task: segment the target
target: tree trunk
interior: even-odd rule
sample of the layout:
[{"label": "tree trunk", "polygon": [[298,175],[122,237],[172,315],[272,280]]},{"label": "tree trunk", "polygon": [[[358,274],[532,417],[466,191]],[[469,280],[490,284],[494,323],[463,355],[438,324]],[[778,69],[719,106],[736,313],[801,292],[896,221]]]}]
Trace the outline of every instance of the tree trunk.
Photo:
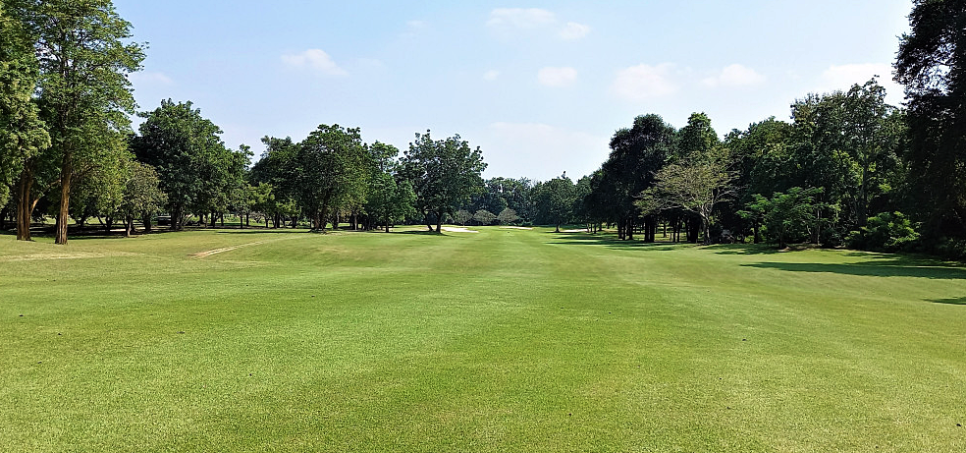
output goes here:
[{"label": "tree trunk", "polygon": [[183,208],[180,204],[174,207],[171,213],[170,224],[169,229],[173,231],[181,231],[182,227]]},{"label": "tree trunk", "polygon": [[55,231],[55,244],[62,245],[67,245],[68,241],[67,231],[69,212],[69,204],[73,171],[71,163],[71,153],[65,153],[61,174],[61,195]]},{"label": "tree trunk", "polygon": [[133,216],[127,216],[126,218],[125,233],[125,237],[130,238],[132,234],[133,230],[134,218]]},{"label": "tree trunk", "polygon": [[4,207],[0,210],[0,231],[5,230],[6,228],[6,219],[9,213],[9,212],[8,208]]},{"label": "tree trunk", "polygon": [[105,229],[105,234],[110,235],[113,225],[113,221],[115,220],[111,217],[110,216],[106,217],[106,222],[104,223]]},{"label": "tree trunk", "polygon": [[627,227],[626,239],[630,241],[634,241],[634,229],[635,223],[633,218],[628,218],[627,221]]},{"label": "tree trunk", "polygon": [[22,174],[18,185],[17,216],[17,240],[24,241],[31,241],[31,232],[30,230],[33,208],[37,202],[31,200],[31,193],[34,182],[33,177],[33,171],[26,167]]}]

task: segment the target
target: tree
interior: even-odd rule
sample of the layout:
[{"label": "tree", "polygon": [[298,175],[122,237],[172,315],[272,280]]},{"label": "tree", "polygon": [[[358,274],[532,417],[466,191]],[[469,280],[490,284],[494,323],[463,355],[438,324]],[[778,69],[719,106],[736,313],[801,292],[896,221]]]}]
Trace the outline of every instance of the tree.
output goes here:
[{"label": "tree", "polygon": [[901,37],[895,65],[895,80],[905,86],[907,99],[910,146],[908,155],[909,173],[916,198],[915,206],[925,222],[924,233],[934,240],[943,237],[966,238],[966,156],[962,151],[966,142],[966,65],[966,42],[963,31],[966,20],[966,3],[962,0],[914,0],[912,12],[909,16],[910,32]]},{"label": "tree", "polygon": [[895,109],[885,103],[886,90],[874,78],[861,85],[856,84],[846,93],[844,101],[846,143],[850,157],[855,161],[859,169],[857,193],[854,198],[854,207],[855,225],[865,226],[869,213],[870,198],[874,195],[886,164],[887,156],[894,156],[901,135],[905,133],[901,115],[894,113]]},{"label": "tree", "polygon": [[470,196],[481,191],[483,184],[481,173],[486,167],[479,146],[474,150],[458,135],[442,140],[433,141],[428,130],[426,134],[416,134],[416,140],[411,143],[402,160],[402,174],[411,183],[416,195],[416,206],[423,216],[429,229],[433,230],[433,218],[436,223],[435,231],[440,233],[444,216],[453,212],[459,204],[469,200]]},{"label": "tree", "polygon": [[[40,117],[36,103],[32,98],[38,77],[37,62],[29,35],[23,26],[22,17],[16,17],[6,10],[0,1],[0,206],[6,205],[17,177],[21,175],[28,160],[34,158],[43,150],[50,146],[50,138]],[[26,227],[22,233],[18,227],[18,239],[29,239],[29,226],[30,212],[18,212],[19,217],[26,220]],[[25,193],[29,203],[29,187]],[[18,207],[26,208],[18,202]]]},{"label": "tree", "polygon": [[298,200],[305,212],[312,216],[314,231],[324,231],[328,217],[333,208],[364,190],[369,176],[366,151],[363,145],[359,129],[346,129],[338,125],[321,125],[300,144],[297,162]]},{"label": "tree", "polygon": [[560,225],[570,221],[573,214],[573,209],[575,198],[575,188],[573,183],[565,174],[559,177],[540,184],[535,189],[535,200],[539,222],[555,225],[555,232],[560,232]]},{"label": "tree", "polygon": [[453,214],[453,221],[463,226],[468,222],[474,219],[474,214],[466,210],[461,209],[457,211],[457,212]]},{"label": "tree", "polygon": [[710,227],[715,206],[734,193],[729,186],[734,176],[727,171],[723,162],[712,160],[667,165],[656,174],[656,183],[654,188],[646,192],[640,204],[653,211],[657,205],[662,209],[679,208],[699,216],[702,223],[705,244],[711,244]]},{"label": "tree", "polygon": [[521,218],[517,215],[516,211],[510,208],[505,208],[497,215],[497,219],[501,224],[508,225],[513,223],[519,220]]},{"label": "tree", "polygon": [[[617,223],[620,239],[632,240],[636,224],[640,216],[639,209],[635,203],[641,192],[653,186],[655,173],[660,170],[675,153],[675,130],[658,115],[645,115],[635,118],[633,127],[617,130],[610,142],[611,153],[602,166],[600,172],[591,179],[592,193],[587,199],[597,220]],[[652,242],[657,223],[652,218],[645,218],[645,239]]]},{"label": "tree", "polygon": [[379,219],[385,227],[385,231],[389,232],[391,226],[397,222],[404,220],[406,216],[416,214],[413,206],[415,195],[409,182],[397,178],[399,166],[395,159],[400,151],[394,146],[377,141],[368,147],[371,165],[371,171],[370,182],[366,199],[366,210],[373,216]]},{"label": "tree", "polygon": [[[126,180],[123,191],[123,201],[120,205],[118,212],[125,222],[125,235],[130,236],[134,230],[134,219],[139,217],[148,219],[159,211],[166,201],[166,195],[161,191],[159,177],[154,168],[149,165],[134,161],[130,161]],[[151,223],[144,223],[147,228]]]},{"label": "tree", "polygon": [[482,225],[489,225],[493,223],[497,218],[497,216],[489,211],[485,210],[479,210],[473,215],[473,219],[480,223]]},{"label": "tree", "polygon": [[67,244],[67,227],[72,184],[79,173],[96,167],[100,159],[106,159],[104,151],[130,128],[127,114],[133,114],[135,106],[128,74],[138,70],[144,57],[143,46],[129,42],[131,25],[120,17],[109,0],[50,0],[39,3],[30,18],[30,28],[37,34],[35,48],[40,70],[39,87],[41,116],[46,121],[60,166],[60,196],[55,239],[56,244]]},{"label": "tree", "polygon": [[267,136],[261,139],[266,148],[261,157],[253,166],[250,173],[250,179],[252,183],[265,184],[270,187],[271,195],[259,209],[266,215],[266,226],[270,218],[276,229],[281,225],[283,217],[297,214],[298,208],[295,202],[297,191],[298,170],[297,161],[300,146],[288,137],[281,139]]},{"label": "tree", "polygon": [[822,193],[824,189],[816,188],[804,189],[794,186],[785,193],[775,193],[771,199],[756,194],[754,200],[747,205],[747,210],[742,212],[742,216],[762,218],[765,228],[765,235],[769,242],[778,244],[779,248],[785,248],[789,242],[806,241],[810,238],[815,237],[814,230],[821,228],[825,220],[816,213],[828,207],[824,204],[816,201],[816,196]]},{"label": "tree", "polygon": [[160,108],[139,115],[146,119],[139,128],[140,134],[132,138],[131,146],[138,160],[156,168],[162,189],[167,196],[167,209],[171,217],[171,228],[177,231],[183,228],[185,216],[190,208],[200,208],[203,212],[209,208],[224,184],[224,176],[233,173],[225,168],[241,163],[224,145],[219,136],[222,132],[213,122],[202,117],[200,109],[194,109],[191,101],[175,103],[170,100],[162,101]]}]

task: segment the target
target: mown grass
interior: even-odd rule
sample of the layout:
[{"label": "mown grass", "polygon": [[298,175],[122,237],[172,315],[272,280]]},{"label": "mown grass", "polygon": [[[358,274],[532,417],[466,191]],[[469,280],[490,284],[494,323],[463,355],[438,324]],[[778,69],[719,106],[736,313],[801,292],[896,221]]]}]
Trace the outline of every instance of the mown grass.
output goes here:
[{"label": "mown grass", "polygon": [[955,452],[966,451],[966,394],[966,269],[887,255],[818,250],[784,253],[754,247],[622,243],[606,236],[483,228],[479,234],[344,233],[320,235],[296,231],[201,231],[123,239],[84,239],[62,249],[47,242],[21,243],[0,235],[0,451],[417,451],[812,452],[816,451]]}]

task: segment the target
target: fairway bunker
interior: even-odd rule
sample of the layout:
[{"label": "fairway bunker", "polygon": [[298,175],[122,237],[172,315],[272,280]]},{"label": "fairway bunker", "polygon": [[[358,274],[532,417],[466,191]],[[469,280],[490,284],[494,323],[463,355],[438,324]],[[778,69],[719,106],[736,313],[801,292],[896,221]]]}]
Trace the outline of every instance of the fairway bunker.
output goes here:
[{"label": "fairway bunker", "polygon": [[479,231],[472,230],[466,229],[468,228],[456,227],[442,227],[442,230],[447,232],[462,233],[479,233]]}]

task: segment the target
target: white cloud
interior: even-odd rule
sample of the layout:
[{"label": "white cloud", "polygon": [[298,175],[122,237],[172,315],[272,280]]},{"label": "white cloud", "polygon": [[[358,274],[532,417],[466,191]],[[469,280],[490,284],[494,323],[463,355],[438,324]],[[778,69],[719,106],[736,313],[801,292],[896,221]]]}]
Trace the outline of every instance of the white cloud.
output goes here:
[{"label": "white cloud", "polygon": [[609,151],[609,137],[599,136],[538,123],[516,123],[498,122],[490,125],[481,144],[487,156],[488,173],[494,175],[506,175],[509,169],[530,169],[532,173],[525,176],[546,180],[559,176],[565,170],[571,179],[575,180],[594,171],[607,156]]},{"label": "white cloud", "polygon": [[538,80],[540,84],[550,87],[566,87],[571,85],[577,80],[577,70],[571,67],[546,67],[539,70],[538,75]]},{"label": "white cloud", "polygon": [[904,99],[904,92],[903,87],[892,80],[892,66],[887,63],[869,63],[861,64],[832,65],[822,73],[817,91],[824,93],[838,90],[847,91],[854,84],[863,84],[875,76],[879,76],[878,81],[887,91],[887,102],[894,105],[899,105]]},{"label": "white cloud", "polygon": [[337,76],[345,76],[349,74],[346,71],[337,65],[327,53],[319,49],[309,49],[303,52],[295,54],[284,54],[281,58],[284,64],[290,67],[300,69],[307,68],[326,75]]},{"label": "white cloud", "polygon": [[154,85],[161,85],[165,86],[173,84],[173,80],[166,75],[160,72],[136,72],[129,75],[129,80],[133,83],[138,83]]},{"label": "white cloud", "polygon": [[567,22],[562,28],[558,28],[559,24],[555,13],[544,9],[534,8],[498,8],[491,11],[489,19],[486,24],[489,28],[506,37],[512,36],[514,32],[531,31],[549,32],[557,28],[556,36],[561,39],[571,41],[586,37],[591,32],[591,27],[577,22]]},{"label": "white cloud", "polygon": [[577,40],[586,37],[590,33],[591,29],[589,26],[573,22],[568,22],[564,28],[560,31],[559,36],[565,40]]},{"label": "white cloud", "polygon": [[494,81],[502,74],[498,71],[494,70],[490,70],[486,72],[485,72],[482,78],[486,81]]},{"label": "white cloud", "polygon": [[487,26],[494,28],[533,29],[552,24],[556,22],[556,17],[554,13],[543,9],[533,8],[498,8],[491,11]]},{"label": "white cloud", "polygon": [[612,92],[619,97],[632,101],[641,101],[653,98],[666,96],[676,93],[679,88],[674,79],[676,65],[669,63],[664,63],[654,66],[642,64],[624,69],[619,71],[611,88]]},{"label": "white cloud", "polygon": [[745,87],[758,85],[765,82],[766,78],[751,68],[746,67],[740,64],[733,64],[726,67],[717,75],[703,80],[703,84],[710,87]]}]

